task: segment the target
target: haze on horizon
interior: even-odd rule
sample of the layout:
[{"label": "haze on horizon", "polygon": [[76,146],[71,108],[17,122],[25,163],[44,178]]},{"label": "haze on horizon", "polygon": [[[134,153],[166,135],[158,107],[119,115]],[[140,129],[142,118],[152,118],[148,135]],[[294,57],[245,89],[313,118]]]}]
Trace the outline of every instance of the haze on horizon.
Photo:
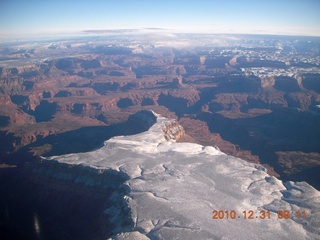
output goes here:
[{"label": "haze on horizon", "polygon": [[11,39],[29,37],[41,37],[76,34],[86,30],[126,29],[162,28],[178,32],[209,33],[238,33],[261,34],[296,35],[320,36],[320,0],[284,0],[280,1],[272,0],[265,1],[249,0],[240,1],[236,0],[173,0],[152,1],[142,0],[135,1],[123,0],[97,0],[93,1],[85,0],[74,1],[70,0],[48,0],[44,1],[36,0],[25,1],[21,0],[2,0],[0,4],[0,39]]}]

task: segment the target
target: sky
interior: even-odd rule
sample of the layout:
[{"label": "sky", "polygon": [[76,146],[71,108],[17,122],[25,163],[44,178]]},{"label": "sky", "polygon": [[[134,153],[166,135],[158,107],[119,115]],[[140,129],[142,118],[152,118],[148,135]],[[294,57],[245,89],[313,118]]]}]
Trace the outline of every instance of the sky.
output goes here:
[{"label": "sky", "polygon": [[45,36],[63,34],[72,34],[86,30],[128,29],[161,28],[179,32],[227,33],[242,33],[303,35],[320,36],[320,0],[190,0],[63,0],[0,0],[0,38],[10,38],[34,36]]}]

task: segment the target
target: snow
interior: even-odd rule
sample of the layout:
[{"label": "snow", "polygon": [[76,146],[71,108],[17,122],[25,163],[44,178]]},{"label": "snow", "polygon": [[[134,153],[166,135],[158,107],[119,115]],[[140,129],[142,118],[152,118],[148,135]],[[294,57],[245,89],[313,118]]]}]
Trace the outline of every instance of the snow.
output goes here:
[{"label": "snow", "polygon": [[[114,239],[277,239],[320,239],[320,192],[304,182],[289,182],[285,183],[267,174],[265,168],[225,154],[213,147],[206,147],[192,143],[178,143],[173,140],[168,141],[164,138],[162,128],[169,120],[157,115],[157,122],[146,132],[136,135],[115,137],[105,142],[103,147],[91,152],[50,157],[45,159],[71,164],[81,164],[101,169],[113,169],[127,174],[130,178],[125,183],[131,191],[125,197],[131,210],[131,214],[134,224],[133,231],[118,234]],[[213,210],[236,211],[237,219],[212,219]],[[293,213],[291,219],[278,219],[278,210],[287,210]],[[270,219],[258,219],[260,210],[270,210]],[[254,219],[244,219],[243,211],[249,212],[251,209],[254,213]],[[306,211],[307,217],[298,219],[296,211]]]}]

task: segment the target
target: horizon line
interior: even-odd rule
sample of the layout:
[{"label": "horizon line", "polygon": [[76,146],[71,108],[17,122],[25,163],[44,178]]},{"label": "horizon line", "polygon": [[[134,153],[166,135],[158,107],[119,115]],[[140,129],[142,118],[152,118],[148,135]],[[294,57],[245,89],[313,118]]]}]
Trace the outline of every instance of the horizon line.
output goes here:
[{"label": "horizon line", "polygon": [[71,38],[75,37],[96,36],[102,36],[122,34],[127,35],[133,35],[159,33],[183,34],[206,35],[242,35],[265,36],[272,36],[295,37],[309,37],[320,38],[320,33],[316,34],[304,34],[294,33],[276,32],[262,31],[258,32],[252,31],[237,32],[209,31],[187,31],[174,29],[151,27],[147,27],[143,28],[125,28],[103,29],[85,29],[81,30],[64,32],[60,31],[52,32],[40,33],[42,32],[22,35],[0,36],[0,42],[15,42],[30,40],[37,41],[37,40],[41,41],[46,39],[50,40],[58,38]]}]

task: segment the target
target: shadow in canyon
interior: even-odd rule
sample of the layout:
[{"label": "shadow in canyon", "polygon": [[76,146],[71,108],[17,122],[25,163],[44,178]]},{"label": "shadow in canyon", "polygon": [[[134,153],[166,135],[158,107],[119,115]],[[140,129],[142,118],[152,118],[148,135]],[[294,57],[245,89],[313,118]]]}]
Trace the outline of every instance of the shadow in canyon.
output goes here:
[{"label": "shadow in canyon", "polygon": [[[0,168],[0,239],[13,239],[26,240],[35,239],[39,240],[88,239],[106,239],[117,233],[119,227],[132,228],[132,221],[129,214],[130,210],[123,196],[129,191],[124,182],[129,178],[126,174],[113,170],[99,170],[80,165],[76,166],[58,163],[54,161],[43,161],[33,156],[29,151],[31,147],[35,149],[50,145],[49,150],[43,155],[59,155],[69,153],[86,152],[97,148],[102,145],[103,141],[115,136],[136,134],[148,130],[156,121],[156,117],[149,111],[141,111],[129,116],[127,122],[110,126],[94,127],[86,127],[44,138],[22,148],[7,159],[7,163],[19,165],[14,168]],[[116,214],[119,218],[116,223],[109,222]],[[112,210],[106,212],[108,208]]]},{"label": "shadow in canyon", "polygon": [[[10,155],[10,160],[5,161],[2,158],[2,162],[6,162],[12,164],[23,164],[28,160],[32,161],[32,153],[35,153],[36,155],[49,156],[92,151],[102,146],[103,142],[115,136],[124,136],[137,134],[146,131],[156,122],[156,118],[151,112],[144,110],[141,111],[129,116],[127,121],[123,123],[115,124],[108,126],[101,126],[83,127],[75,130],[69,131],[54,135],[50,135],[44,138],[40,138],[35,142],[20,148],[18,151]],[[5,142],[9,143],[15,140],[13,135],[6,135],[2,134],[1,136]],[[7,145],[5,149],[11,149]]]},{"label": "shadow in canyon", "polygon": [[[28,170],[24,169],[0,169],[0,179],[1,183],[0,188],[1,193],[0,200],[0,239],[21,240],[49,240],[78,239],[85,240],[94,239],[101,240],[112,236],[115,232],[116,227],[110,220],[112,216],[104,211],[107,209],[114,206],[114,215],[118,214],[121,218],[120,220],[124,227],[128,227],[132,226],[132,221],[129,216],[129,211],[123,198],[129,189],[123,184],[128,177],[124,174],[113,170],[106,170],[102,173],[98,170],[94,170],[81,166],[75,166],[71,168],[65,164],[59,164],[55,162],[53,163],[31,164]],[[98,183],[95,185],[87,185],[84,183],[75,180],[80,178]],[[51,174],[54,172],[57,176],[61,175],[64,176],[68,175],[69,179],[60,179]]]},{"label": "shadow in canyon", "polygon": [[251,151],[255,155],[259,156],[261,163],[265,163],[275,168],[276,172],[280,174],[282,180],[290,180],[294,181],[299,180],[303,180],[314,186],[315,188],[320,189],[320,181],[316,181],[319,177],[319,167],[312,167],[309,169],[304,169],[301,166],[301,172],[291,175],[285,175],[277,160],[276,151],[299,151],[307,153],[312,152],[319,152],[320,140],[320,129],[314,127],[320,124],[319,117],[304,113],[300,113],[288,110],[274,110],[272,113],[252,118],[248,118],[234,119],[226,118],[219,114],[206,112],[199,114],[196,118],[207,123],[211,132],[220,134],[223,139],[238,145],[242,149]]}]

